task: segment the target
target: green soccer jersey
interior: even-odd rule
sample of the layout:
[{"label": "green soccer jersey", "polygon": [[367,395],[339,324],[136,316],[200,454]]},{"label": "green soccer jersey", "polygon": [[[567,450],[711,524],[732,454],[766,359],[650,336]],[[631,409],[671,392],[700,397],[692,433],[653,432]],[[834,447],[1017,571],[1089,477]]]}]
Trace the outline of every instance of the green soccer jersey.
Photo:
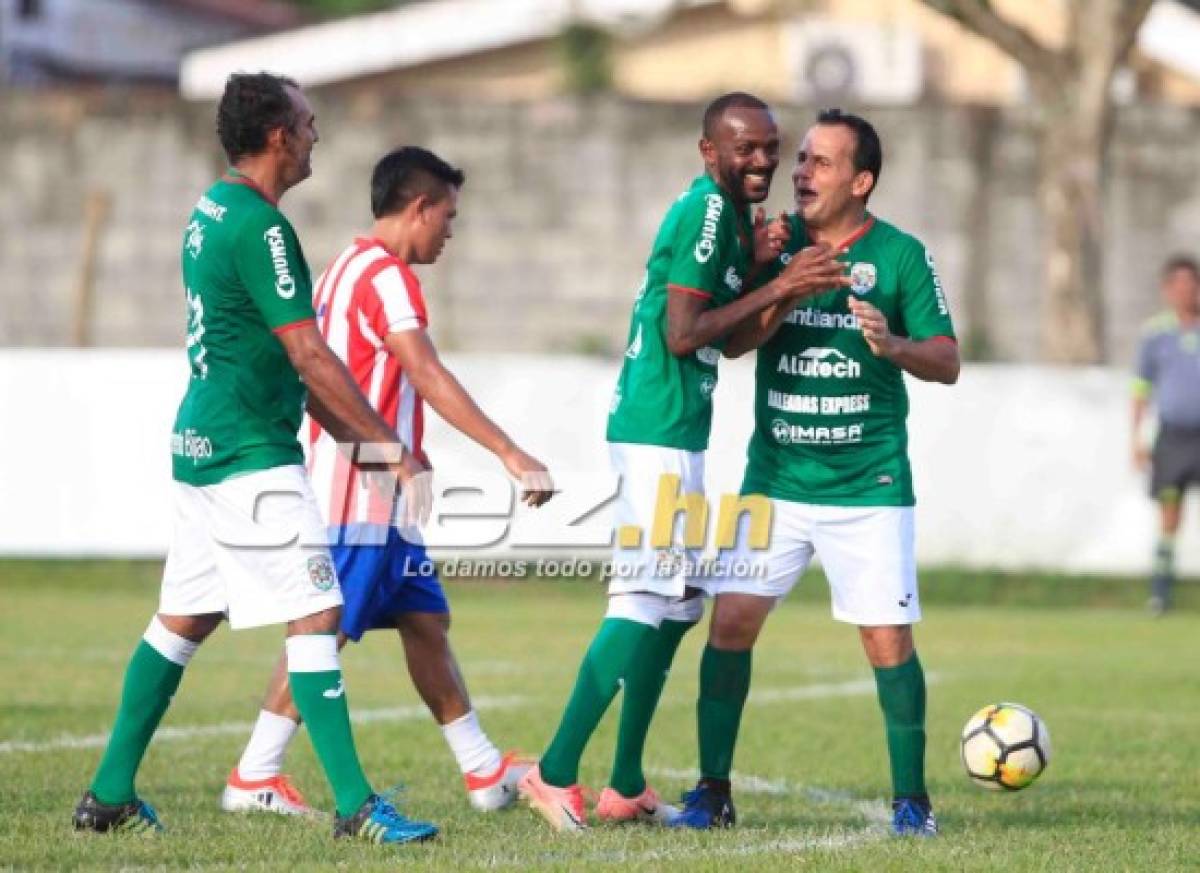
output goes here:
[{"label": "green soccer jersey", "polygon": [[275,332],[314,318],[310,272],[294,229],[276,207],[243,177],[231,175],[215,183],[197,202],[184,233],[181,258],[188,313],[187,346],[190,368],[189,385],[178,411],[171,440],[174,479],[194,485],[211,485],[238,474],[304,462],[297,436],[307,393]]},{"label": "green soccer jersey", "polygon": [[753,245],[748,210],[737,206],[710,176],[703,175],[671,206],[659,229],[634,306],[623,365],[612,401],[606,437],[611,442],[657,445],[692,451],[705,451],[709,439],[713,391],[716,387],[720,342],[683,357],[674,356],[667,347],[667,300],[670,293],[687,293],[703,298],[711,308],[727,304],[738,296],[753,264]]},{"label": "green soccer jersey", "polygon": [[[853,293],[882,311],[893,334],[917,340],[955,336],[946,300],[930,255],[918,240],[870,216],[841,259],[848,264],[852,285],[799,302],[776,333],[758,352],[756,372],[755,431],[751,439],[742,491],[795,502],[848,506],[909,506],[915,502],[907,452],[907,395],[900,367],[871,353],[847,301]],[[776,274],[795,252],[809,244],[803,224],[793,215],[791,241],[773,270]]]}]

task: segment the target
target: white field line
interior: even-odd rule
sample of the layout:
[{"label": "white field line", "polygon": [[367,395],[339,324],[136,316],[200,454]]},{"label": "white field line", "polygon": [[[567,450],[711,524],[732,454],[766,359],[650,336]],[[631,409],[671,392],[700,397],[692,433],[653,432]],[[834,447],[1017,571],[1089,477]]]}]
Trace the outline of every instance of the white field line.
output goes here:
[{"label": "white field line", "polygon": [[[15,741],[0,742],[0,754],[102,748],[108,743],[109,733],[80,736],[64,736],[41,742]],[[248,737],[253,726],[253,722],[226,722],[207,725],[181,726],[160,728],[154,735],[155,742],[184,740],[200,737],[243,734]],[[395,707],[351,710],[351,721],[360,724],[412,721],[430,717],[424,704]],[[476,708],[484,710],[515,709],[528,703],[528,698],[520,696],[474,698],[473,702]]]},{"label": "white field line", "polygon": [[[802,785],[779,779],[771,779],[751,774],[744,774],[734,771],[732,777],[737,793],[760,794],[775,796],[787,796],[800,798],[811,804],[844,807],[858,813],[865,821],[875,824],[888,824],[891,819],[889,804],[883,800],[863,800],[845,792],[813,786]],[[694,782],[700,776],[697,770],[652,767],[646,769],[647,775]]]},{"label": "white field line", "polygon": [[[755,705],[846,696],[859,696],[876,693],[874,680],[853,680],[840,683],[824,683],[752,692],[748,702]],[[0,741],[0,754],[25,753],[102,748],[107,744],[109,733],[78,736],[65,735],[39,742],[18,740]],[[253,726],[251,722],[227,722],[208,725],[197,725],[160,728],[155,735],[155,741],[172,741],[211,736],[248,734]],[[426,709],[422,704],[396,707],[352,710],[350,719],[356,723],[396,722],[416,720],[426,717]],[[475,706],[480,709],[514,709],[529,703],[531,698],[517,696],[475,698]],[[928,685],[939,680],[937,674],[930,673],[925,676]]]},{"label": "white field line", "polygon": [[582,854],[550,851],[532,856],[494,857],[480,866],[488,868],[514,868],[529,869],[533,866],[554,863],[575,865],[594,861],[607,865],[686,861],[695,859],[738,858],[767,854],[795,855],[816,850],[834,851],[854,848],[888,838],[887,830],[879,828],[864,828],[857,830],[805,837],[789,837],[762,839],[754,830],[740,830],[737,844],[722,844],[705,841],[700,845],[667,846],[639,851],[606,849]]}]

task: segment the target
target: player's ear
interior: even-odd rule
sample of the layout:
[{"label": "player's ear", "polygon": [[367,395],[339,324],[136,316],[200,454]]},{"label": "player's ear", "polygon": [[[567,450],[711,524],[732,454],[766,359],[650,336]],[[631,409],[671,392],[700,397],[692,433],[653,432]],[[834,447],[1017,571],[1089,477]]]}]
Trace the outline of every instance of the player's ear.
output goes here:
[{"label": "player's ear", "polygon": [[266,151],[285,149],[287,144],[288,129],[285,125],[281,125],[270,130],[267,135]]},{"label": "player's ear", "polygon": [[699,141],[698,148],[706,167],[715,167],[717,163],[717,152],[715,144],[711,140],[702,137]]},{"label": "player's ear", "polygon": [[852,182],[852,194],[857,198],[865,198],[871,191],[874,185],[874,176],[869,170],[863,170],[858,172]]}]

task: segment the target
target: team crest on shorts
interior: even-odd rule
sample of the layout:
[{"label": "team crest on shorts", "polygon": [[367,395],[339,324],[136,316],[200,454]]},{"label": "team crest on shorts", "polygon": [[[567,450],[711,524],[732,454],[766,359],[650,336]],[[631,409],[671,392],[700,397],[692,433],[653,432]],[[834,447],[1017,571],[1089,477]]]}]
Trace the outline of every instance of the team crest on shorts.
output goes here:
[{"label": "team crest on shorts", "polygon": [[310,580],[316,589],[323,592],[331,590],[336,583],[336,578],[330,558],[325,555],[315,555],[307,558],[307,567]]},{"label": "team crest on shorts", "polygon": [[852,265],[850,272],[850,290],[857,295],[865,295],[875,287],[877,280],[877,273],[875,265],[867,262],[857,262]]}]

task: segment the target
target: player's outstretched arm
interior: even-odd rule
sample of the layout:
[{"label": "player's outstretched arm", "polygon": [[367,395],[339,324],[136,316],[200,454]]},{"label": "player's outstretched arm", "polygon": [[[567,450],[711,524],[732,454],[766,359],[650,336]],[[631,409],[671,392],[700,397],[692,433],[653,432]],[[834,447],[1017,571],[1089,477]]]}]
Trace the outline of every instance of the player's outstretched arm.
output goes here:
[{"label": "player's outstretched arm", "polygon": [[508,435],[484,413],[454,375],[443,364],[433,344],[424,330],[415,329],[389,333],[384,340],[387,350],[394,356],[420,396],[450,425],[495,455],[510,474],[522,484],[522,499],[531,506],[541,505],[553,496],[553,483],[545,465],[520,449]]}]

